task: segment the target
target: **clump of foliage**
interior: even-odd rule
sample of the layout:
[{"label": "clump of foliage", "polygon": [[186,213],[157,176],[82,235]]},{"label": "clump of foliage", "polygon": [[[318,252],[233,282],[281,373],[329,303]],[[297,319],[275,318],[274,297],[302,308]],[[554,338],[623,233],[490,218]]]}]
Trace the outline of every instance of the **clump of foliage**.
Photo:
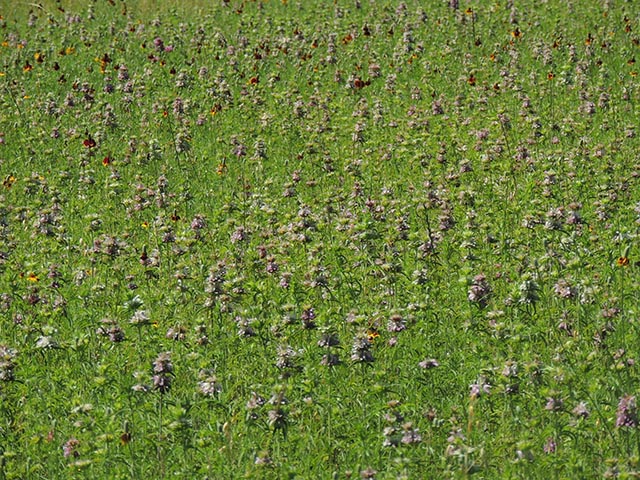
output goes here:
[{"label": "clump of foliage", "polygon": [[170,5],[112,1],[23,3],[0,19],[0,451],[1,478],[165,478],[458,478],[476,474],[483,478],[626,478],[638,475],[638,290],[640,202],[638,147],[638,15],[630,3],[513,2],[229,1]]}]

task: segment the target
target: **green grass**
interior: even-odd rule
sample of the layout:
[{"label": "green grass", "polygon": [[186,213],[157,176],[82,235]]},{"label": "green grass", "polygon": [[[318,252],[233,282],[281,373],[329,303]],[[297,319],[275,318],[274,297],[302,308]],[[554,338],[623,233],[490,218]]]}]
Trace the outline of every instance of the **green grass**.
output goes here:
[{"label": "green grass", "polygon": [[[130,2],[116,1],[0,4],[0,191],[0,478],[375,478],[493,478],[632,478],[638,474],[640,436],[635,398],[638,393],[638,226],[640,222],[638,143],[638,16],[630,2],[573,6],[564,2],[461,2],[457,10],[447,2],[266,2]],[[169,351],[171,366],[157,363]]]}]

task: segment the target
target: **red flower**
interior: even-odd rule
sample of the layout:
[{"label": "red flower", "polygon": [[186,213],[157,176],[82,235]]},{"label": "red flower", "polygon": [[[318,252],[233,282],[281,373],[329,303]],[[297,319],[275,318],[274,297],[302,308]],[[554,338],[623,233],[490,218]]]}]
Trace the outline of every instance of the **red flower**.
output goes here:
[{"label": "red flower", "polygon": [[89,136],[89,137],[84,140],[83,143],[84,147],[87,148],[92,148],[96,146],[96,143],[94,139]]}]

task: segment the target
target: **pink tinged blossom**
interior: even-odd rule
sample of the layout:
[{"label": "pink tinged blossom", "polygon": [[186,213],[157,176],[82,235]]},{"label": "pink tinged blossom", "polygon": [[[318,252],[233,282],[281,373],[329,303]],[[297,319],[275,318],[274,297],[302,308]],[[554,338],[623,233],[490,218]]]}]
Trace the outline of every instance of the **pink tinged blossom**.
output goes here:
[{"label": "pink tinged blossom", "polygon": [[590,414],[590,413],[585,402],[580,402],[572,411],[573,414],[578,417],[584,418],[588,418]]},{"label": "pink tinged blossom", "polygon": [[547,454],[552,454],[556,452],[557,445],[555,439],[551,437],[548,437],[545,444],[542,450]]},{"label": "pink tinged blossom", "polygon": [[78,457],[79,455],[77,448],[80,442],[75,438],[71,437],[63,446],[63,454],[65,458],[72,457]]},{"label": "pink tinged blossom", "polygon": [[421,368],[426,370],[438,367],[440,365],[438,361],[434,359],[426,359],[418,363]]},{"label": "pink tinged blossom", "polygon": [[491,385],[487,384],[482,379],[475,383],[470,386],[470,398],[474,399],[479,397],[485,394],[490,394]]},{"label": "pink tinged blossom", "polygon": [[638,427],[637,406],[635,396],[625,395],[620,400],[617,409],[615,427]]}]

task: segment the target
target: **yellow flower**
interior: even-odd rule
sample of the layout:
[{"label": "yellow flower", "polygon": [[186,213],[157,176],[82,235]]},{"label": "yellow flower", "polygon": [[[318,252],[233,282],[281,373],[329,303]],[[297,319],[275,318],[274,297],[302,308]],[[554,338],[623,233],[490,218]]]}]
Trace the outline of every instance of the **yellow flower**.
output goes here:
[{"label": "yellow flower", "polygon": [[621,267],[625,267],[629,265],[629,258],[625,256],[622,256],[618,258],[616,262],[617,266]]},{"label": "yellow flower", "polygon": [[13,175],[7,175],[3,181],[3,186],[7,188],[11,188],[14,183],[15,183],[16,179]]}]

